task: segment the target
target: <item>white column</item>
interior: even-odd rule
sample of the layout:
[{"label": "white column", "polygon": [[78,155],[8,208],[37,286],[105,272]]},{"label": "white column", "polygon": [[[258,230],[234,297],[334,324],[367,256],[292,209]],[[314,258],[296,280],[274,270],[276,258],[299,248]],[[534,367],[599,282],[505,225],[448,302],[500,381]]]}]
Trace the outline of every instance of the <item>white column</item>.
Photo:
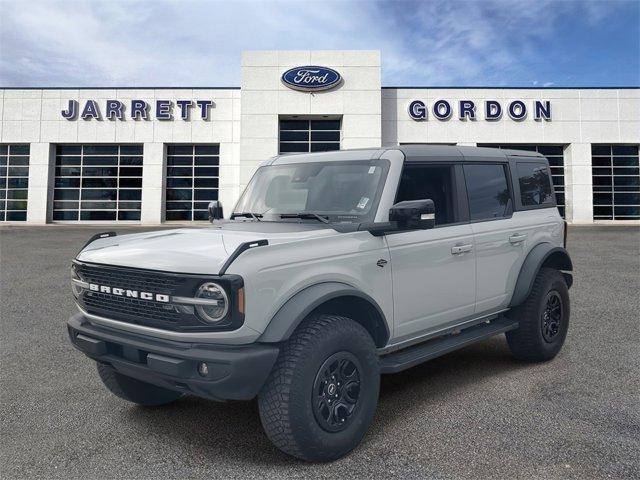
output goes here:
[{"label": "white column", "polygon": [[165,188],[166,182],[165,178],[166,162],[165,147],[164,143],[144,143],[143,148],[143,170],[142,191],[141,224],[159,224],[163,222],[165,215]]},{"label": "white column", "polygon": [[565,173],[565,188],[566,218],[568,222],[578,224],[593,223],[593,208],[591,143],[572,143],[567,146],[564,151]]},{"label": "white column", "polygon": [[55,155],[55,146],[49,143],[30,143],[29,166],[29,176],[27,210],[27,222],[34,224],[44,224],[50,221],[50,208],[53,198],[54,169]]}]

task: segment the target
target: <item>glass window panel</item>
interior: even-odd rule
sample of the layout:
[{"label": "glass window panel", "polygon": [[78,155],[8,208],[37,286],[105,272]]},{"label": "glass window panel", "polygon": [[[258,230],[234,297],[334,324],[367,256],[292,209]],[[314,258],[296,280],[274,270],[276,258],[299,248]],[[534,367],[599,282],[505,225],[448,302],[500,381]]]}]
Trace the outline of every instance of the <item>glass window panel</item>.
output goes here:
[{"label": "glass window panel", "polygon": [[611,168],[601,167],[593,167],[592,170],[592,174],[595,176],[608,176],[612,175],[612,171]]},{"label": "glass window panel", "polygon": [[82,200],[117,200],[118,194],[118,189],[82,189]]},{"label": "glass window panel", "polygon": [[139,189],[120,189],[119,192],[119,199],[122,200],[141,200],[141,190]]},{"label": "glass window panel", "polygon": [[113,188],[117,187],[117,178],[113,177],[100,177],[98,178],[91,177],[87,178],[82,178],[82,188]]},{"label": "glass window panel", "polygon": [[111,221],[116,220],[116,211],[97,210],[93,211],[91,210],[87,211],[83,209],[80,213],[80,220],[103,221]]},{"label": "glass window panel", "polygon": [[597,155],[610,156],[611,154],[611,146],[607,145],[592,145],[592,155]]},{"label": "glass window panel", "polygon": [[141,145],[120,145],[120,155],[135,155],[142,156],[143,154],[143,146]]},{"label": "glass window panel", "polygon": [[13,166],[28,166],[29,164],[29,157],[27,156],[11,156],[10,159],[10,165]]},{"label": "glass window panel", "polygon": [[118,145],[84,145],[82,152],[83,156],[92,155],[118,155]]},{"label": "glass window panel", "polygon": [[121,210],[140,210],[141,206],[141,202],[135,202],[122,201],[118,202],[118,209]]},{"label": "glass window panel", "polygon": [[196,145],[195,148],[195,156],[204,155],[218,155],[219,153],[219,145]]},{"label": "glass window panel", "polygon": [[611,158],[612,157],[593,157],[592,160],[592,166],[595,167],[610,167],[612,163]]},{"label": "glass window panel", "polygon": [[341,128],[340,124],[340,120],[311,120],[310,125],[310,130],[335,130],[339,131]]},{"label": "glass window panel", "polygon": [[78,200],[79,196],[80,190],[76,189],[56,189],[54,192],[54,200]]},{"label": "glass window panel", "polygon": [[76,188],[80,186],[80,178],[78,177],[76,178],[56,178],[55,181],[55,188],[64,187],[76,187]]},{"label": "glass window panel", "polygon": [[28,178],[27,178],[21,177],[23,178],[8,178],[7,181],[7,187],[10,188],[28,188]]},{"label": "glass window panel", "polygon": [[219,157],[195,157],[194,160],[194,164],[197,166],[218,166],[219,162]]},{"label": "glass window panel", "polygon": [[118,171],[117,167],[82,167],[82,175],[85,176],[111,177],[117,176],[117,171]]},{"label": "glass window panel", "polygon": [[612,155],[616,156],[632,155],[639,156],[638,145],[612,145]]},{"label": "glass window panel", "polygon": [[215,189],[197,189],[195,190],[194,191],[194,200],[215,200],[217,199],[218,191]]},{"label": "glass window panel", "polygon": [[[58,145],[57,148],[55,188],[54,193],[54,220],[70,220],[74,221],[97,220],[114,221],[139,217],[142,179],[142,145]],[[130,216],[123,216],[118,213],[121,204],[125,205],[135,213]],[[118,200],[132,200],[132,203],[118,202]],[[126,176],[132,178],[119,178],[119,175]],[[63,187],[75,187],[67,190]],[[68,165],[83,165],[81,167]]]},{"label": "glass window panel", "polygon": [[56,147],[56,151],[57,155],[80,155],[82,152],[82,146],[80,145],[59,145]]},{"label": "glass window panel", "polygon": [[173,177],[180,176],[184,176],[191,177],[193,173],[192,167],[168,167],[167,171],[167,175]]},{"label": "glass window panel", "polygon": [[309,142],[309,131],[286,131],[280,130],[280,141],[300,141]]},{"label": "glass window panel", "polygon": [[112,202],[86,201],[81,201],[81,209],[84,210],[116,210],[116,202]]},{"label": "glass window panel", "polygon": [[340,142],[340,131],[315,131],[311,133],[311,141],[319,141]]},{"label": "glass window panel", "polygon": [[280,130],[309,130],[309,121],[305,120],[280,120]]},{"label": "glass window panel", "polygon": [[187,211],[181,210],[177,211],[167,210],[166,213],[166,220],[169,221],[179,221],[183,220],[186,221],[190,221],[191,219],[191,210]]},{"label": "glass window panel", "polygon": [[212,167],[195,167],[194,170],[194,175],[197,177],[214,177],[218,176],[218,168]]},{"label": "glass window panel", "polygon": [[279,147],[280,153],[294,153],[309,152],[309,143],[291,143],[281,142]]},{"label": "glass window panel", "polygon": [[4,144],[2,145],[0,145],[0,155],[7,155],[8,153],[8,145]]},{"label": "glass window panel", "polygon": [[639,161],[638,157],[630,157],[621,156],[617,157],[613,157],[613,167],[635,167],[639,166]]},{"label": "glass window panel", "polygon": [[167,201],[174,200],[192,200],[192,189],[167,189],[166,195]]},{"label": "glass window panel", "polygon": [[142,186],[142,178],[120,178],[119,180],[119,184],[120,188],[141,188]]},{"label": "glass window panel", "polygon": [[640,193],[627,193],[629,192],[618,193],[616,192],[614,197],[616,205],[640,205]]},{"label": "glass window panel", "polygon": [[627,167],[614,167],[614,168],[613,172],[614,176],[623,175],[621,176],[630,175],[636,176],[640,175],[640,169],[637,167],[633,168]]},{"label": "glass window panel", "polygon": [[193,162],[193,157],[189,156],[190,157],[182,156],[172,156],[167,158],[167,165],[170,166],[191,166]]},{"label": "glass window panel", "polygon": [[9,145],[9,154],[12,155],[29,155],[30,153],[30,146],[27,144],[13,144]]},{"label": "glass window panel", "polygon": [[7,211],[6,214],[6,221],[26,221],[26,204],[24,210],[25,211]]},{"label": "glass window panel", "polygon": [[128,156],[121,156],[120,159],[120,165],[123,166],[141,166],[143,165],[143,161],[142,157]]},{"label": "glass window panel", "polygon": [[311,143],[311,152],[317,152],[332,151],[339,150],[341,144],[337,143]]},{"label": "glass window panel", "polygon": [[165,207],[169,210],[191,210],[192,206],[192,202],[167,202]]},{"label": "glass window panel", "polygon": [[8,157],[5,155],[0,155],[0,166],[6,166],[8,161]]},{"label": "glass window panel", "polygon": [[78,210],[69,211],[71,210],[54,210],[53,215],[53,220],[64,221],[73,221],[78,220]]},{"label": "glass window panel", "polygon": [[22,199],[26,200],[28,195],[28,190],[26,189],[11,189],[7,190],[7,195],[6,195],[8,199]]},{"label": "glass window panel", "polygon": [[217,188],[218,186],[218,181],[220,181],[216,178],[195,178],[194,181],[194,186],[197,188]]},{"label": "glass window panel", "polygon": [[141,217],[141,213],[140,210],[136,211],[131,210],[127,210],[123,211],[121,210],[119,211],[118,212],[118,220],[139,221]]},{"label": "glass window panel", "polygon": [[193,154],[193,145],[169,145],[167,148],[167,154],[170,155],[187,155],[192,156]]},{"label": "glass window panel", "polygon": [[8,171],[8,176],[19,177],[28,177],[28,173],[29,171],[28,167],[13,167],[9,166]]},{"label": "glass window panel", "polygon": [[612,205],[613,203],[613,194],[609,192],[610,193],[602,193],[594,192],[593,197],[594,206],[595,205]]},{"label": "glass window panel", "polygon": [[189,177],[175,177],[173,178],[167,178],[167,187],[171,188],[172,187],[192,187],[192,185],[193,179]]},{"label": "glass window panel", "polygon": [[198,210],[193,212],[193,220],[196,221],[204,221],[208,220],[209,216],[208,214],[208,210]]},{"label": "glass window panel", "polygon": [[501,218],[509,214],[509,201],[510,197],[505,170],[502,165],[470,165],[464,165],[465,178],[468,196],[470,215],[472,220],[477,220],[497,218]]},{"label": "glass window panel", "polygon": [[27,203],[26,201],[18,200],[7,200],[6,203],[6,209],[9,210],[25,210],[26,212],[27,207]]}]

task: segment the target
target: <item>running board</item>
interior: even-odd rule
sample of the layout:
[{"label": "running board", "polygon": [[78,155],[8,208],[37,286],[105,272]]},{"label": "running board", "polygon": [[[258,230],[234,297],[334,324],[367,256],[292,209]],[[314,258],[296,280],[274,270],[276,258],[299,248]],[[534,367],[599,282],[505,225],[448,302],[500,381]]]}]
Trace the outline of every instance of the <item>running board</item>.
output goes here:
[{"label": "running board", "polygon": [[425,342],[381,357],[380,361],[381,373],[386,374],[396,373],[415,366],[424,362],[491,337],[514,329],[518,327],[518,322],[503,317],[488,323],[483,323],[463,330],[458,334],[451,334],[430,340]]}]

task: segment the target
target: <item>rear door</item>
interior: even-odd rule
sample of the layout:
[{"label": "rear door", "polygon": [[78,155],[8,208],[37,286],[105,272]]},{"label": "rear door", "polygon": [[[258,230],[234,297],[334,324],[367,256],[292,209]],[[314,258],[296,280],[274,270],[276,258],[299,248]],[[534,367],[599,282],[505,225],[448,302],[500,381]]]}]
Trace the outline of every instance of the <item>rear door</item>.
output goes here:
[{"label": "rear door", "polygon": [[471,227],[473,232],[476,252],[476,313],[485,313],[506,307],[522,263],[526,234],[519,232],[513,217],[514,201],[508,162],[476,162],[463,164]]},{"label": "rear door", "polygon": [[475,301],[475,256],[473,246],[473,232],[471,226],[461,218],[466,212],[464,203],[464,185],[462,181],[462,166],[452,164],[435,164],[430,163],[407,163],[403,172],[396,201],[430,199],[434,201],[436,227],[428,230],[415,230],[387,235],[387,241],[390,251],[393,280],[394,314],[394,335],[397,341],[423,333],[427,333],[457,323],[461,319],[473,314]]}]

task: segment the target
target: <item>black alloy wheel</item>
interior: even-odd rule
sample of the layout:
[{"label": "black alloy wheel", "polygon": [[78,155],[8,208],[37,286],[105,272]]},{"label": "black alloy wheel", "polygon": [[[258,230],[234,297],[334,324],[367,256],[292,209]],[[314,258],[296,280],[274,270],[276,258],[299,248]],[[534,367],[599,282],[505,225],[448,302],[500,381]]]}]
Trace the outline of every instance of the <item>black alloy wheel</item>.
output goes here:
[{"label": "black alloy wheel", "polygon": [[314,414],[317,422],[325,430],[331,432],[343,431],[349,424],[357,409],[361,388],[361,379],[359,361],[352,353],[341,351],[330,356],[321,366],[316,376],[313,387],[312,401],[314,406]]}]

